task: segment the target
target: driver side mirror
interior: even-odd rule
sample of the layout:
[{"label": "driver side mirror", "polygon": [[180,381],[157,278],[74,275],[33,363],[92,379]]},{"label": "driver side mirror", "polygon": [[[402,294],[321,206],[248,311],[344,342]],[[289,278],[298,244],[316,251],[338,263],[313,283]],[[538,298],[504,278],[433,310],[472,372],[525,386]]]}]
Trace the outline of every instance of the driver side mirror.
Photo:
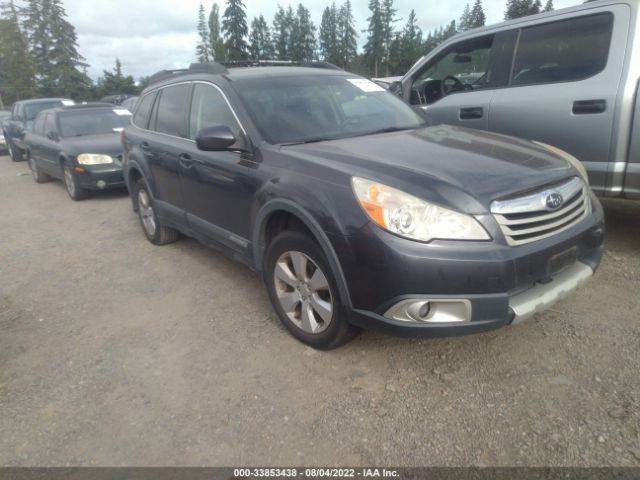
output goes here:
[{"label": "driver side mirror", "polygon": [[226,150],[236,143],[236,138],[230,128],[223,125],[208,127],[201,130],[197,133],[195,141],[198,149],[204,151],[219,151]]},{"label": "driver side mirror", "polygon": [[49,140],[56,141],[56,143],[59,139],[58,134],[54,131],[49,131],[46,135],[46,136]]},{"label": "driver side mirror", "polygon": [[402,83],[399,81],[393,81],[389,86],[388,91],[400,97],[402,97]]}]

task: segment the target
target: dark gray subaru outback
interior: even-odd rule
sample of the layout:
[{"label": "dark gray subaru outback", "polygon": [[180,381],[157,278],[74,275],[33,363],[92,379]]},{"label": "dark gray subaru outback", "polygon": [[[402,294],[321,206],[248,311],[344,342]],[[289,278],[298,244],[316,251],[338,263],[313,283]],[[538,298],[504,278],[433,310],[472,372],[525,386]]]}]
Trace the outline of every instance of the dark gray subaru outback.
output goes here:
[{"label": "dark gray subaru outback", "polygon": [[590,278],[601,260],[604,231],[602,208],[590,190],[584,170],[575,158],[552,147],[515,138],[442,125],[430,126],[408,105],[370,81],[336,69],[305,67],[224,68],[216,63],[156,74],[136,105],[132,123],[123,132],[125,178],[146,237],[155,244],[171,243],[182,233],[219,248],[261,274],[277,314],[289,331],[301,341],[316,348],[331,349],[350,339],[360,327],[409,336],[436,336],[474,333],[520,322],[545,309]]}]

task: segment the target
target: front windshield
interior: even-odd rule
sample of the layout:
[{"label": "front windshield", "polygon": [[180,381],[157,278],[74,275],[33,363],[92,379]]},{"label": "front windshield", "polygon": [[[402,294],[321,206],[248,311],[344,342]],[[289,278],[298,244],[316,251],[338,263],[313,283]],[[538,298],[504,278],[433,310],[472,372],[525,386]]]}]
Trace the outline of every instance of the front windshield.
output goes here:
[{"label": "front windshield", "polygon": [[128,110],[122,109],[105,109],[101,110],[77,111],[70,111],[61,113],[59,117],[60,129],[62,137],[71,137],[106,134],[120,131],[130,123],[131,114]]},{"label": "front windshield", "polygon": [[25,116],[27,121],[34,120],[38,113],[44,110],[63,106],[63,102],[59,100],[52,101],[40,102],[25,105]]},{"label": "front windshield", "polygon": [[312,75],[306,76],[240,79],[233,83],[259,130],[270,143],[277,144],[298,143],[360,136],[379,132],[410,129],[425,125],[425,120],[398,98],[372,82],[361,78],[342,76]]}]

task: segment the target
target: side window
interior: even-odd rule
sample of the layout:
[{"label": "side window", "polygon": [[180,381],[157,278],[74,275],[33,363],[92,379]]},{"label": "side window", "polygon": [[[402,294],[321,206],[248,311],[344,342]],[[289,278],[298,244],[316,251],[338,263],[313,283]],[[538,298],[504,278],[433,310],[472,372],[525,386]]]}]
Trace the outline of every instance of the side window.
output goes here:
[{"label": "side window", "polygon": [[46,114],[39,114],[36,119],[34,123],[33,132],[38,135],[44,135],[44,126]]},{"label": "side window", "polygon": [[153,104],[156,97],[156,92],[153,92],[146,95],[139,101],[137,109],[135,109],[135,114],[132,123],[137,126],[141,128],[148,128],[150,115]]},{"label": "side window", "polygon": [[47,113],[44,123],[44,135],[46,136],[49,132],[54,131],[52,132],[57,132],[57,130],[55,122],[55,115],[50,113],[48,115]]},{"label": "side window", "polygon": [[229,127],[237,139],[241,137],[242,131],[231,110],[222,94],[214,87],[203,84],[195,84],[191,108],[190,119],[190,138],[194,140],[198,132],[204,128],[221,125]]},{"label": "side window", "polygon": [[541,25],[534,26],[522,29],[515,57],[511,83],[514,86],[576,81],[588,78],[604,70],[607,62],[613,26],[613,16],[610,12]]},{"label": "side window", "polygon": [[490,73],[489,66],[492,46],[494,42],[494,34],[462,42],[452,46],[431,63],[416,77],[412,86],[411,103],[416,104],[430,104],[449,94],[460,92],[476,90],[490,86]]},{"label": "side window", "polygon": [[156,131],[162,133],[175,136],[185,137],[185,109],[190,87],[189,83],[181,85],[170,86],[163,89],[159,101],[157,109]]}]

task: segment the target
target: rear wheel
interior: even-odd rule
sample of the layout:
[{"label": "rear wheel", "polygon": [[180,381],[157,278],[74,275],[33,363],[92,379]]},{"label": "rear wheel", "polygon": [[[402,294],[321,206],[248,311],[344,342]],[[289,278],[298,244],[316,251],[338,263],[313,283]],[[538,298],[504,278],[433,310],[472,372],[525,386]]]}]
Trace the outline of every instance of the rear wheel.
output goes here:
[{"label": "rear wheel", "polygon": [[28,162],[33,178],[36,183],[44,183],[50,180],[51,178],[50,176],[44,173],[40,170],[32,156],[31,156],[29,152],[27,154]]},{"label": "rear wheel", "polygon": [[66,188],[68,193],[72,200],[77,201],[85,199],[89,196],[87,190],[81,187],[77,178],[68,162],[64,162],[62,166],[63,172],[63,177]]},{"label": "rear wheel", "polygon": [[143,179],[139,179],[135,185],[134,192],[138,215],[145,235],[149,241],[157,245],[162,245],[174,242],[179,238],[179,232],[173,228],[162,225],[159,221],[154,207],[153,200]]},{"label": "rear wheel", "polygon": [[345,309],[340,301],[334,274],[330,267],[322,250],[315,240],[305,233],[289,231],[280,234],[271,242],[265,255],[264,278],[272,304],[284,326],[300,341],[315,348],[326,350],[335,348],[347,342],[354,337],[359,330],[347,322]]},{"label": "rear wheel", "polygon": [[18,161],[22,161],[23,159],[23,154],[21,150],[17,147],[15,146],[13,142],[9,140],[7,143],[7,146],[9,151],[9,155],[12,161],[16,162]]}]

